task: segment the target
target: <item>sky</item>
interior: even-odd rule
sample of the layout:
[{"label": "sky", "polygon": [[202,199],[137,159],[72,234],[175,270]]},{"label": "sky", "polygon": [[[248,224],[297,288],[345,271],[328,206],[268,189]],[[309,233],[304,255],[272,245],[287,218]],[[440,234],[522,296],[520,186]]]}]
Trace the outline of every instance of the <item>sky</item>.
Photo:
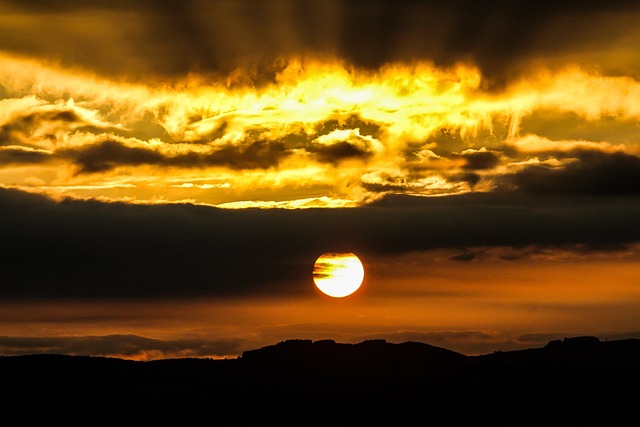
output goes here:
[{"label": "sky", "polygon": [[[326,339],[354,343],[369,339],[424,342],[470,355],[540,346],[566,336],[593,335],[603,339],[640,338],[640,52],[640,3],[628,1],[549,2],[445,0],[248,0],[22,1],[0,1],[0,355],[43,353],[95,355],[141,360],[181,357],[227,358],[287,339]],[[313,264],[322,253],[356,253],[366,269],[362,287],[350,296],[332,299],[313,285]]]}]

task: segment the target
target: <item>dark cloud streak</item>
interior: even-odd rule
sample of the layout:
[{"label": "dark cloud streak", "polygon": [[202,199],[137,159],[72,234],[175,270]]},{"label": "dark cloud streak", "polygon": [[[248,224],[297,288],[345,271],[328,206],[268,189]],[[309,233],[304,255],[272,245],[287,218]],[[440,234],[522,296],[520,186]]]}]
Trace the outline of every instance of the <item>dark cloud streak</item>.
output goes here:
[{"label": "dark cloud streak", "polygon": [[39,151],[33,151],[16,148],[0,148],[0,165],[26,164],[41,163],[51,160],[52,156],[48,153]]},{"label": "dark cloud streak", "polygon": [[91,336],[71,336],[50,338],[46,337],[16,337],[0,336],[0,353],[6,356],[25,354],[44,354],[99,355],[126,357],[138,357],[156,353],[160,353],[167,357],[178,355],[182,357],[224,357],[240,353],[243,349],[240,340],[233,340],[197,338],[188,338],[161,340],[129,334],[128,335],[114,334],[115,335]]},{"label": "dark cloud streak", "polygon": [[324,162],[336,164],[343,160],[353,158],[359,158],[364,159],[370,156],[371,153],[358,147],[357,146],[346,141],[340,141],[333,144],[326,146],[319,144],[314,147],[311,147],[309,151],[317,153],[319,160]]},{"label": "dark cloud streak", "polygon": [[464,169],[471,170],[491,169],[499,164],[500,160],[498,155],[494,153],[490,152],[475,152],[471,153],[468,153],[461,156],[465,161]]},{"label": "dark cloud streak", "polygon": [[136,147],[129,147],[115,141],[104,141],[97,144],[75,149],[63,150],[60,154],[64,157],[68,157],[81,166],[79,173],[87,173],[102,172],[110,170],[119,165],[128,165],[157,164],[162,163],[164,157],[160,154],[152,150]]},{"label": "dark cloud streak", "polygon": [[[288,142],[284,140],[269,141],[265,140],[249,141],[241,145],[230,144],[221,147],[210,153],[191,152],[172,156],[163,154],[150,148],[131,147],[114,140],[108,140],[78,148],[58,150],[55,157],[70,160],[80,167],[78,174],[105,172],[120,166],[130,166],[153,165],[167,167],[200,168],[220,166],[235,170],[266,169],[277,166],[281,161],[292,154],[294,149],[302,149],[314,155],[321,162],[336,164],[343,160],[353,158],[367,159],[372,153],[347,141],[339,141],[329,145],[314,143],[304,146],[304,140]],[[35,154],[32,158],[33,162],[48,160],[48,156],[42,155],[38,158]],[[7,161],[14,157],[19,160],[19,153],[7,154]],[[23,161],[30,160],[25,153]],[[0,162],[4,158],[0,152]]]},{"label": "dark cloud streak", "polygon": [[583,194],[606,195],[623,195],[627,194],[640,195],[640,157],[622,153],[605,153],[597,151],[579,151],[574,154],[576,160],[562,167],[554,168],[543,166],[530,166],[512,175],[503,178],[524,192],[538,194]]},{"label": "dark cloud streak", "polygon": [[208,154],[193,152],[171,156],[165,155],[152,149],[137,147],[130,147],[117,141],[107,140],[96,144],[80,148],[62,150],[56,154],[60,157],[69,159],[81,167],[78,173],[92,173],[109,171],[119,166],[155,165],[169,167],[196,167],[225,166],[235,170],[252,169],[264,169],[275,166],[285,157],[290,154],[280,142],[260,141],[255,141],[242,146],[228,145]]}]

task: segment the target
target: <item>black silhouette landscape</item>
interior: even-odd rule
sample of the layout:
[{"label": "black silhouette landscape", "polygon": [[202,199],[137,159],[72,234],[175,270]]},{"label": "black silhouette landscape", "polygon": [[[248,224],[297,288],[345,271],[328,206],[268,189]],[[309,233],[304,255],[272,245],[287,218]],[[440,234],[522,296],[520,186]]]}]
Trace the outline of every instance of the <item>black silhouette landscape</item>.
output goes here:
[{"label": "black silhouette landscape", "polygon": [[447,423],[519,425],[577,425],[581,423],[631,424],[640,420],[638,408],[638,386],[640,378],[640,339],[605,341],[587,335],[549,342],[545,347],[514,351],[500,351],[478,356],[468,356],[446,349],[418,342],[390,343],[383,340],[372,340],[354,344],[296,339],[245,352],[239,358],[222,360],[185,358],[142,362],[113,358],[48,354],[0,357],[0,372],[6,407],[26,420],[54,420],[96,422],[161,421],[182,424],[190,422],[237,424],[272,422],[301,425],[320,423],[381,423],[414,422],[426,425]]}]

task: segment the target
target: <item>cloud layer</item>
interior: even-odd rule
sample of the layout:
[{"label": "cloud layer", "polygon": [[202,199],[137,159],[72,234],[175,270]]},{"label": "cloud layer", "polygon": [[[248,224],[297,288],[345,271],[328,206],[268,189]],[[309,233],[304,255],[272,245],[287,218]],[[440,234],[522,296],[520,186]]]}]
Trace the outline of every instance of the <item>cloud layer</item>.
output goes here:
[{"label": "cloud layer", "polygon": [[343,58],[359,67],[375,69],[389,62],[407,62],[428,58],[445,67],[461,61],[478,63],[490,83],[502,82],[525,70],[532,62],[541,61],[554,64],[578,61],[605,67],[610,71],[633,65],[638,73],[637,57],[628,45],[637,35],[640,9],[636,3],[624,0],[568,2],[542,4],[502,1],[439,0],[426,2],[414,0],[371,0],[366,2],[347,0],[313,0],[302,2],[291,0],[250,0],[216,1],[190,0],[177,3],[170,1],[143,1],[127,2],[94,1],[89,4],[73,0],[28,2],[3,0],[4,19],[0,24],[0,35],[4,49],[23,54],[41,56],[67,65],[84,67],[93,71],[143,78],[149,75],[178,76],[194,71],[226,75],[240,66],[255,66],[254,81],[269,79],[268,65],[260,74],[260,64],[270,64],[273,59],[310,54]]},{"label": "cloud layer", "polygon": [[0,190],[4,218],[0,226],[4,243],[0,253],[3,275],[2,295],[7,298],[54,297],[189,297],[202,295],[305,294],[312,291],[307,285],[315,259],[324,252],[355,252],[365,257],[400,254],[446,248],[468,254],[456,260],[469,260],[474,248],[492,247],[529,248],[534,246],[560,249],[621,251],[634,247],[640,239],[640,199],[637,195],[611,198],[560,195],[530,196],[514,193],[472,194],[446,198],[389,197],[361,208],[290,210],[228,210],[202,206],[174,204],[149,206],[66,200],[61,202],[13,190]]},{"label": "cloud layer", "polygon": [[[518,82],[499,93],[488,93],[479,87],[479,69],[465,65],[443,70],[425,62],[410,64],[388,64],[375,71],[353,69],[343,62],[316,62],[292,58],[276,73],[276,83],[260,88],[232,87],[217,81],[192,80],[187,85],[155,86],[123,84],[0,54],[0,62],[7,65],[3,81],[5,97],[0,103],[0,177],[5,185],[60,196],[146,202],[187,201],[212,205],[258,206],[265,202],[280,201],[282,206],[303,206],[297,200],[314,200],[318,206],[360,205],[389,193],[437,195],[516,188],[538,191],[562,177],[563,192],[636,192],[639,147],[634,124],[640,116],[636,101],[640,94],[640,83],[634,79],[599,75],[572,67],[555,73],[542,73]],[[602,133],[603,121],[610,131]],[[592,177],[581,181],[573,176]]]}]

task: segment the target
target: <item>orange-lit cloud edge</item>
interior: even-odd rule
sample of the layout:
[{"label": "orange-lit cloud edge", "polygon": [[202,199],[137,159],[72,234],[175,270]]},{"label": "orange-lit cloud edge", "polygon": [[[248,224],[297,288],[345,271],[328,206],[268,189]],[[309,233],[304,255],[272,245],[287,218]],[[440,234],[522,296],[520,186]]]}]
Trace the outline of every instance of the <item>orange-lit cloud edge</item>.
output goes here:
[{"label": "orange-lit cloud edge", "polygon": [[[640,83],[631,77],[608,76],[573,65],[554,71],[537,67],[499,91],[482,90],[480,70],[470,63],[440,69],[428,62],[390,63],[374,71],[359,69],[341,60],[292,57],[279,62],[278,71],[270,83],[252,84],[251,70],[239,70],[224,78],[193,74],[175,81],[123,82],[73,69],[65,69],[53,63],[2,53],[0,57],[0,79],[3,83],[3,98],[0,102],[0,185],[53,196],[144,203],[186,202],[228,208],[259,207],[297,208],[358,206],[390,193],[430,196],[492,190],[511,186],[515,175],[534,166],[557,171],[578,162],[585,153],[637,156],[640,151],[633,124],[640,118]],[[602,122],[608,129],[603,139]]]}]

